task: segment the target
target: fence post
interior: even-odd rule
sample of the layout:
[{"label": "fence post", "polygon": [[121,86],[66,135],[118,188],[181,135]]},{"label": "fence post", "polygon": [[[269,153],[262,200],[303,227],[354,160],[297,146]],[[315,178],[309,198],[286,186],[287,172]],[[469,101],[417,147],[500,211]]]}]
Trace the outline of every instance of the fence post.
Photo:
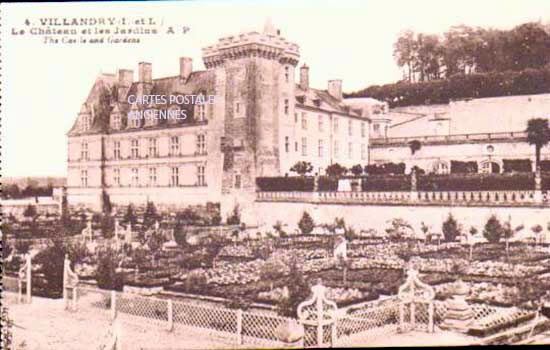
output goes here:
[{"label": "fence post", "polygon": [[114,350],[122,350],[122,339],[121,341],[122,335],[122,330],[121,321],[119,320],[115,320],[114,325],[115,348]]},{"label": "fence post", "polygon": [[243,311],[240,309],[239,308],[236,312],[236,322],[237,330],[236,328],[237,336],[237,344],[239,345],[243,344],[242,333],[242,327]]},{"label": "fence post", "polygon": [[63,298],[66,310],[68,307],[68,293],[67,288],[68,278],[67,274],[68,260],[68,256],[66,253],[63,266]]},{"label": "fence post", "polygon": [[116,319],[116,293],[113,289],[111,292],[111,317],[113,320]]},{"label": "fence post", "polygon": [[29,252],[26,259],[26,280],[26,287],[27,303],[31,303],[31,286],[32,288],[31,281],[31,275],[32,271],[31,260],[31,256]]},{"label": "fence post", "polygon": [[77,295],[78,289],[76,285],[73,289],[72,302],[72,307],[73,311],[77,311]]},{"label": "fence post", "polygon": [[173,303],[171,299],[168,300],[167,308],[168,326],[168,331],[172,331],[173,329]]},{"label": "fence post", "polygon": [[403,332],[405,328],[404,326],[405,308],[404,302],[401,302],[399,305],[399,309],[400,317],[399,321],[400,325],[400,330]]},{"label": "fence post", "polygon": [[338,344],[336,344],[337,340],[337,324],[338,320],[339,319],[335,318],[331,326],[331,347],[334,347]]},{"label": "fence post", "polygon": [[433,333],[434,331],[434,303],[430,301],[428,311],[429,317],[428,332]]},{"label": "fence post", "polygon": [[410,304],[410,310],[411,324],[413,328],[416,326],[416,317],[415,313],[416,313],[415,303],[413,300]]}]

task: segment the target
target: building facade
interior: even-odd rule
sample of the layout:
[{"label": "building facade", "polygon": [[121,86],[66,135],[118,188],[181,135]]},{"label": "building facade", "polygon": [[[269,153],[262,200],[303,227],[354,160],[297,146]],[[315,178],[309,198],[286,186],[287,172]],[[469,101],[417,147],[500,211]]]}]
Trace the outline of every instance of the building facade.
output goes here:
[{"label": "building facade", "polygon": [[[342,95],[342,82],[338,80],[329,81],[326,91],[309,87],[309,68],[305,65],[298,69],[299,47],[283,38],[268,22],[263,31],[222,38],[216,44],[203,49],[204,71],[192,71],[192,58],[180,57],[180,72],[176,76],[152,79],[152,64],[144,62],[139,63],[138,80],[134,81],[133,70],[122,69],[116,74],[102,74],[97,78],[68,135],[68,163],[67,194],[69,205],[82,205],[99,210],[106,197],[113,204],[141,204],[151,200],[160,206],[177,207],[208,202],[222,202],[222,215],[226,214],[225,209],[241,202],[254,201],[255,179],[259,176],[282,176],[290,173],[290,168],[299,160],[313,163],[315,173],[322,173],[327,166],[335,162],[348,166],[368,162],[369,110],[346,105]],[[151,95],[176,95],[213,96],[212,104],[190,103],[130,103]],[[130,118],[144,109],[153,109],[160,113],[184,111],[185,119]]]},{"label": "building facade", "polygon": [[[531,170],[535,171],[535,146],[528,144],[526,129],[529,118],[550,118],[550,94],[512,96],[454,101],[446,105],[413,106],[390,109],[382,106],[378,108],[379,113],[371,115],[371,141],[369,146],[371,163],[405,163],[408,172],[412,167],[416,166],[428,172],[441,173],[450,173],[452,161],[471,162],[475,163],[479,173],[500,173],[504,171],[504,163],[508,160],[530,160]],[[550,145],[541,148],[541,160],[550,160]],[[350,99],[357,105],[375,103],[367,99]],[[420,146],[418,150],[411,150],[411,144],[415,140]]]}]

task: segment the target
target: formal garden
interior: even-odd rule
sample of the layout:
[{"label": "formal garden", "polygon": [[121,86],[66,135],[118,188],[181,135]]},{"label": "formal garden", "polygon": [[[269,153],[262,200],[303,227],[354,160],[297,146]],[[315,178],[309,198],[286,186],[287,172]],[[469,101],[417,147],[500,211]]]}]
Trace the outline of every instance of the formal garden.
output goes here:
[{"label": "formal garden", "polygon": [[[532,233],[519,240],[513,238],[523,227],[513,227],[495,217],[489,218],[479,233],[476,228],[465,229],[450,214],[438,233],[423,227],[423,237],[413,233],[410,225],[403,219],[396,218],[382,231],[362,231],[346,225],[344,218],[330,223],[315,223],[306,211],[298,224],[300,233],[287,233],[280,222],[268,232],[253,232],[238,220],[238,208],[229,225],[212,225],[204,215],[190,209],[176,215],[177,220],[159,215],[160,224],[139,220],[130,207],[125,214],[127,220],[137,220],[131,242],[114,238],[112,233],[97,237],[93,241],[53,239],[33,256],[33,294],[57,298],[62,296],[63,260],[68,256],[81,281],[88,281],[98,288],[121,290],[127,285],[160,294],[165,292],[187,298],[195,296],[209,297],[230,307],[246,308],[259,306],[270,308],[283,315],[295,315],[297,304],[309,296],[309,287],[319,279],[328,289],[328,296],[341,307],[395,295],[405,279],[406,267],[413,266],[420,272],[421,280],[437,289],[437,298],[443,300],[448,296],[447,287],[460,278],[471,286],[470,302],[502,306],[528,306],[541,298],[550,287],[550,246],[538,242],[535,232],[544,233],[550,225],[530,228]],[[23,262],[23,257],[31,248],[26,240],[17,240],[14,246],[8,245],[3,250],[6,274],[14,274]],[[345,256],[335,253],[335,248],[343,242],[347,243]]]}]

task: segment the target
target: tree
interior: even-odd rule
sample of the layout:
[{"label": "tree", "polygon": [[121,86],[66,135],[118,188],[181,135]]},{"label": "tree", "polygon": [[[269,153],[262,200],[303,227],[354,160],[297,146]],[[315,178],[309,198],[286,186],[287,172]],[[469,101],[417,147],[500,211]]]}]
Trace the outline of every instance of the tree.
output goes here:
[{"label": "tree", "polygon": [[456,239],[461,233],[460,227],[454,217],[453,217],[451,213],[449,213],[447,220],[443,223],[442,227],[442,231],[446,241],[449,242],[454,242]]},{"label": "tree", "polygon": [[308,234],[312,232],[315,226],[315,224],[312,218],[307,211],[304,211],[302,216],[299,222],[298,221],[298,226],[302,233],[304,234]]},{"label": "tree", "polygon": [[104,189],[102,192],[102,212],[105,214],[111,214],[112,210],[112,206],[109,195],[107,193]]},{"label": "tree", "polygon": [[26,240],[17,240],[15,244],[15,249],[18,254],[23,255],[24,255],[28,253],[31,247],[31,245],[30,241]]},{"label": "tree", "polygon": [[24,209],[23,216],[30,219],[34,220],[38,214],[35,206],[30,204]]},{"label": "tree", "polygon": [[360,176],[363,172],[363,167],[359,164],[355,164],[350,170],[353,174],[355,176]]},{"label": "tree", "polygon": [[126,223],[131,223],[129,224],[135,225],[137,222],[137,218],[134,211],[133,205],[130,203],[127,208],[127,210],[124,216],[123,221]]},{"label": "tree", "polygon": [[533,118],[528,120],[527,127],[527,140],[530,145],[534,145],[535,147],[536,162],[535,165],[536,169],[538,169],[540,164],[540,158],[541,148],[550,142],[550,130],[548,118]]},{"label": "tree", "polygon": [[147,245],[151,251],[152,263],[154,268],[156,265],[156,257],[161,249],[164,242],[166,241],[164,236],[159,232],[155,231],[149,238],[147,242]]},{"label": "tree", "polygon": [[414,78],[414,66],[416,47],[415,37],[415,33],[410,30],[406,30],[400,34],[397,40],[393,46],[393,56],[396,62],[399,67],[406,67],[405,75],[406,75],[408,81],[412,82]]},{"label": "tree", "polygon": [[277,261],[273,259],[273,260],[268,261],[264,264],[263,264],[261,268],[260,273],[261,280],[270,282],[270,291],[273,291],[274,281],[284,277],[287,269],[285,265],[281,261]]},{"label": "tree", "polygon": [[496,216],[492,215],[488,220],[486,224],[485,225],[483,232],[484,237],[491,243],[498,243],[503,234],[503,228],[500,222]]},{"label": "tree", "polygon": [[347,169],[339,164],[337,163],[336,163],[329,165],[326,169],[326,173],[328,176],[335,177],[339,177],[343,175],[347,172]]},{"label": "tree", "polygon": [[118,259],[116,251],[109,247],[99,252],[97,271],[97,286],[102,289],[115,290],[122,290],[123,283],[121,275],[116,272],[116,269],[118,265]]},{"label": "tree", "polygon": [[54,240],[44,249],[39,252],[33,259],[33,265],[38,266],[38,272],[44,275],[44,284],[41,286],[37,283],[34,283],[34,287],[38,289],[42,286],[42,290],[46,292],[50,296],[57,296],[62,295],[64,267],[64,260],[67,250],[61,240]]},{"label": "tree", "polygon": [[289,170],[297,173],[301,176],[304,176],[309,173],[313,170],[313,165],[309,162],[303,161],[299,161],[293,165]]},{"label": "tree", "polygon": [[227,217],[227,224],[230,225],[239,225],[240,223],[240,209],[238,204],[235,204],[235,205],[232,212],[230,216]]},{"label": "tree", "polygon": [[408,144],[411,151],[412,156],[413,155],[418,151],[421,149],[421,145],[420,141],[416,140],[413,140],[408,143]]},{"label": "tree", "polygon": [[295,255],[290,260],[288,264],[289,275],[288,282],[288,298],[282,298],[277,305],[278,313],[283,316],[297,318],[297,309],[300,303],[307,299],[310,294],[310,288],[305,278],[303,271],[300,270],[301,262]]},{"label": "tree", "polygon": [[347,282],[347,272],[349,268],[351,265],[351,261],[341,255],[339,255],[337,259],[338,259],[338,265],[342,270],[342,277],[343,285],[345,286]]},{"label": "tree", "polygon": [[145,228],[147,229],[154,225],[159,219],[160,221],[160,216],[157,212],[156,208],[153,202],[149,201],[148,200],[146,207],[146,209],[143,215],[143,223]]}]

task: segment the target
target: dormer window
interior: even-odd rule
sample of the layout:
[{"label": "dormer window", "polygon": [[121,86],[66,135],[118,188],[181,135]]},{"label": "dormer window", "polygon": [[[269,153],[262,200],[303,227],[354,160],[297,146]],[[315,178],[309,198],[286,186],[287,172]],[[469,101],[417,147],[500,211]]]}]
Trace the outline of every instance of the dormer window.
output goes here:
[{"label": "dormer window", "polygon": [[119,113],[116,113],[112,115],[112,122],[111,124],[113,129],[118,130],[120,130],[121,126],[121,117]]},{"label": "dormer window", "polygon": [[91,125],[91,116],[86,114],[87,115],[83,115],[82,114],[80,123],[81,129],[82,131],[86,131],[90,129]]},{"label": "dormer window", "polygon": [[321,100],[319,99],[314,99],[313,102],[316,107],[320,107],[321,103]]}]

